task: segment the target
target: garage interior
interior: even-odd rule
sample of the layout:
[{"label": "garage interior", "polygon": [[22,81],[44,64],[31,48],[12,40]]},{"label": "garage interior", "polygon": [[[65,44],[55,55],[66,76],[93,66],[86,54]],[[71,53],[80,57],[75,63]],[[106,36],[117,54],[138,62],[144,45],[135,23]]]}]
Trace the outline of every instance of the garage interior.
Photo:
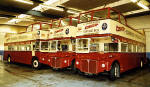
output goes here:
[{"label": "garage interior", "polygon": [[150,40],[150,9],[149,11],[150,5],[150,0],[143,0],[146,2],[147,8],[140,7],[137,3],[134,2],[139,1],[144,1],[142,0],[0,0],[0,55],[0,87],[78,87],[76,86],[83,87],[150,87],[150,68],[147,64],[142,70],[138,68],[128,71],[122,74],[120,78],[114,81],[110,81],[105,74],[101,74],[97,76],[91,77],[84,76],[77,74],[73,74],[70,70],[54,71],[50,69],[51,68],[47,66],[41,67],[43,68],[39,70],[35,70],[30,67],[30,66],[22,64],[14,63],[16,64],[10,64],[6,63],[3,59],[4,49],[4,45],[5,37],[6,33],[17,33],[26,32],[26,28],[30,25],[39,22],[51,22],[52,19],[56,19],[63,18],[69,16],[75,16],[79,15],[79,13],[85,12],[89,10],[100,9],[100,8],[111,7],[118,10],[119,11],[126,17],[128,25],[129,25],[135,29],[139,30],[143,30],[145,32],[146,40],[146,56],[149,60],[150,58],[150,44],[149,46]]}]

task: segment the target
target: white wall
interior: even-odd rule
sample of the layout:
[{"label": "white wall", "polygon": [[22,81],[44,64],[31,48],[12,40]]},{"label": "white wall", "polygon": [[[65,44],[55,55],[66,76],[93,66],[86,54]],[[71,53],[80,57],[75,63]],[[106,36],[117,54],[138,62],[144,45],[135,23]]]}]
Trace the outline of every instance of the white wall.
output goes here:
[{"label": "white wall", "polygon": [[4,50],[4,39],[5,33],[0,32],[0,50]]},{"label": "white wall", "polygon": [[0,51],[3,50],[4,50],[4,38],[6,33],[14,33],[25,32],[26,31],[26,27],[19,26],[7,25],[0,25]]},{"label": "white wall", "polygon": [[130,18],[127,19],[128,25],[129,25],[134,28],[137,29],[150,29],[150,15],[146,16],[143,16]]}]

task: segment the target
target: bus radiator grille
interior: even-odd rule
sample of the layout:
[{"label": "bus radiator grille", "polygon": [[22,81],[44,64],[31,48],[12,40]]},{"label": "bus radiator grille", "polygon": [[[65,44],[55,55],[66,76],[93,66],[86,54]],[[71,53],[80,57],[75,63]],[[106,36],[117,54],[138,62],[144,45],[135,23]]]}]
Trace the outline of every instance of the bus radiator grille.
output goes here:
[{"label": "bus radiator grille", "polygon": [[82,60],[82,71],[87,72],[88,72],[88,64],[87,60]]},{"label": "bus radiator grille", "polygon": [[95,60],[91,60],[87,59],[86,60],[82,60],[82,71],[88,73],[97,73],[97,69],[95,68],[97,68],[97,64]]},{"label": "bus radiator grille", "polygon": [[97,65],[95,60],[90,60],[89,65],[89,72],[92,73],[96,73],[96,66],[97,68],[96,64]]}]

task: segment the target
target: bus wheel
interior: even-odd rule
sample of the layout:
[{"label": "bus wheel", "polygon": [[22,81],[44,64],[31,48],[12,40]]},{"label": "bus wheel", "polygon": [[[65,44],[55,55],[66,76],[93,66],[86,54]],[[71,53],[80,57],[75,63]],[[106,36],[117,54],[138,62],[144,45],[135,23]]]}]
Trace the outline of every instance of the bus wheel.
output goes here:
[{"label": "bus wheel", "polygon": [[11,62],[11,58],[12,57],[8,56],[7,61],[10,65]]},{"label": "bus wheel", "polygon": [[140,62],[140,68],[143,68],[143,64],[144,64],[142,59]]},{"label": "bus wheel", "polygon": [[40,69],[41,65],[41,63],[37,60],[39,59],[33,59],[32,62],[32,67],[35,69]]},{"label": "bus wheel", "polygon": [[112,80],[112,81],[120,77],[120,67],[118,63],[117,62],[113,64],[110,71],[110,80]]}]

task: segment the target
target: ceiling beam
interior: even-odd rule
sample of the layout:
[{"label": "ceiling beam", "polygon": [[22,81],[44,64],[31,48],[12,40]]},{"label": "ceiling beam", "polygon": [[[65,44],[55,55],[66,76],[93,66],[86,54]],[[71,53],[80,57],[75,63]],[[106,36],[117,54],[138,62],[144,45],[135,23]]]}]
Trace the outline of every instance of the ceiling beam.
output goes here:
[{"label": "ceiling beam", "polygon": [[20,8],[13,7],[9,6],[2,6],[1,4],[0,9],[1,11],[10,12],[22,14],[25,14],[35,16],[42,17],[55,18],[62,18],[62,16],[58,15],[54,15],[43,13],[39,11],[28,10]]},{"label": "ceiling beam", "polygon": [[132,13],[124,16],[127,18],[138,17],[143,16],[150,15],[150,11],[141,11],[143,12]]},{"label": "ceiling beam", "polygon": [[[107,3],[105,7],[114,7],[118,6],[129,3],[132,1],[130,0],[119,0],[119,1],[112,3],[108,4]],[[99,6],[101,7],[97,7],[89,10],[92,10],[104,8],[104,6]]]}]

